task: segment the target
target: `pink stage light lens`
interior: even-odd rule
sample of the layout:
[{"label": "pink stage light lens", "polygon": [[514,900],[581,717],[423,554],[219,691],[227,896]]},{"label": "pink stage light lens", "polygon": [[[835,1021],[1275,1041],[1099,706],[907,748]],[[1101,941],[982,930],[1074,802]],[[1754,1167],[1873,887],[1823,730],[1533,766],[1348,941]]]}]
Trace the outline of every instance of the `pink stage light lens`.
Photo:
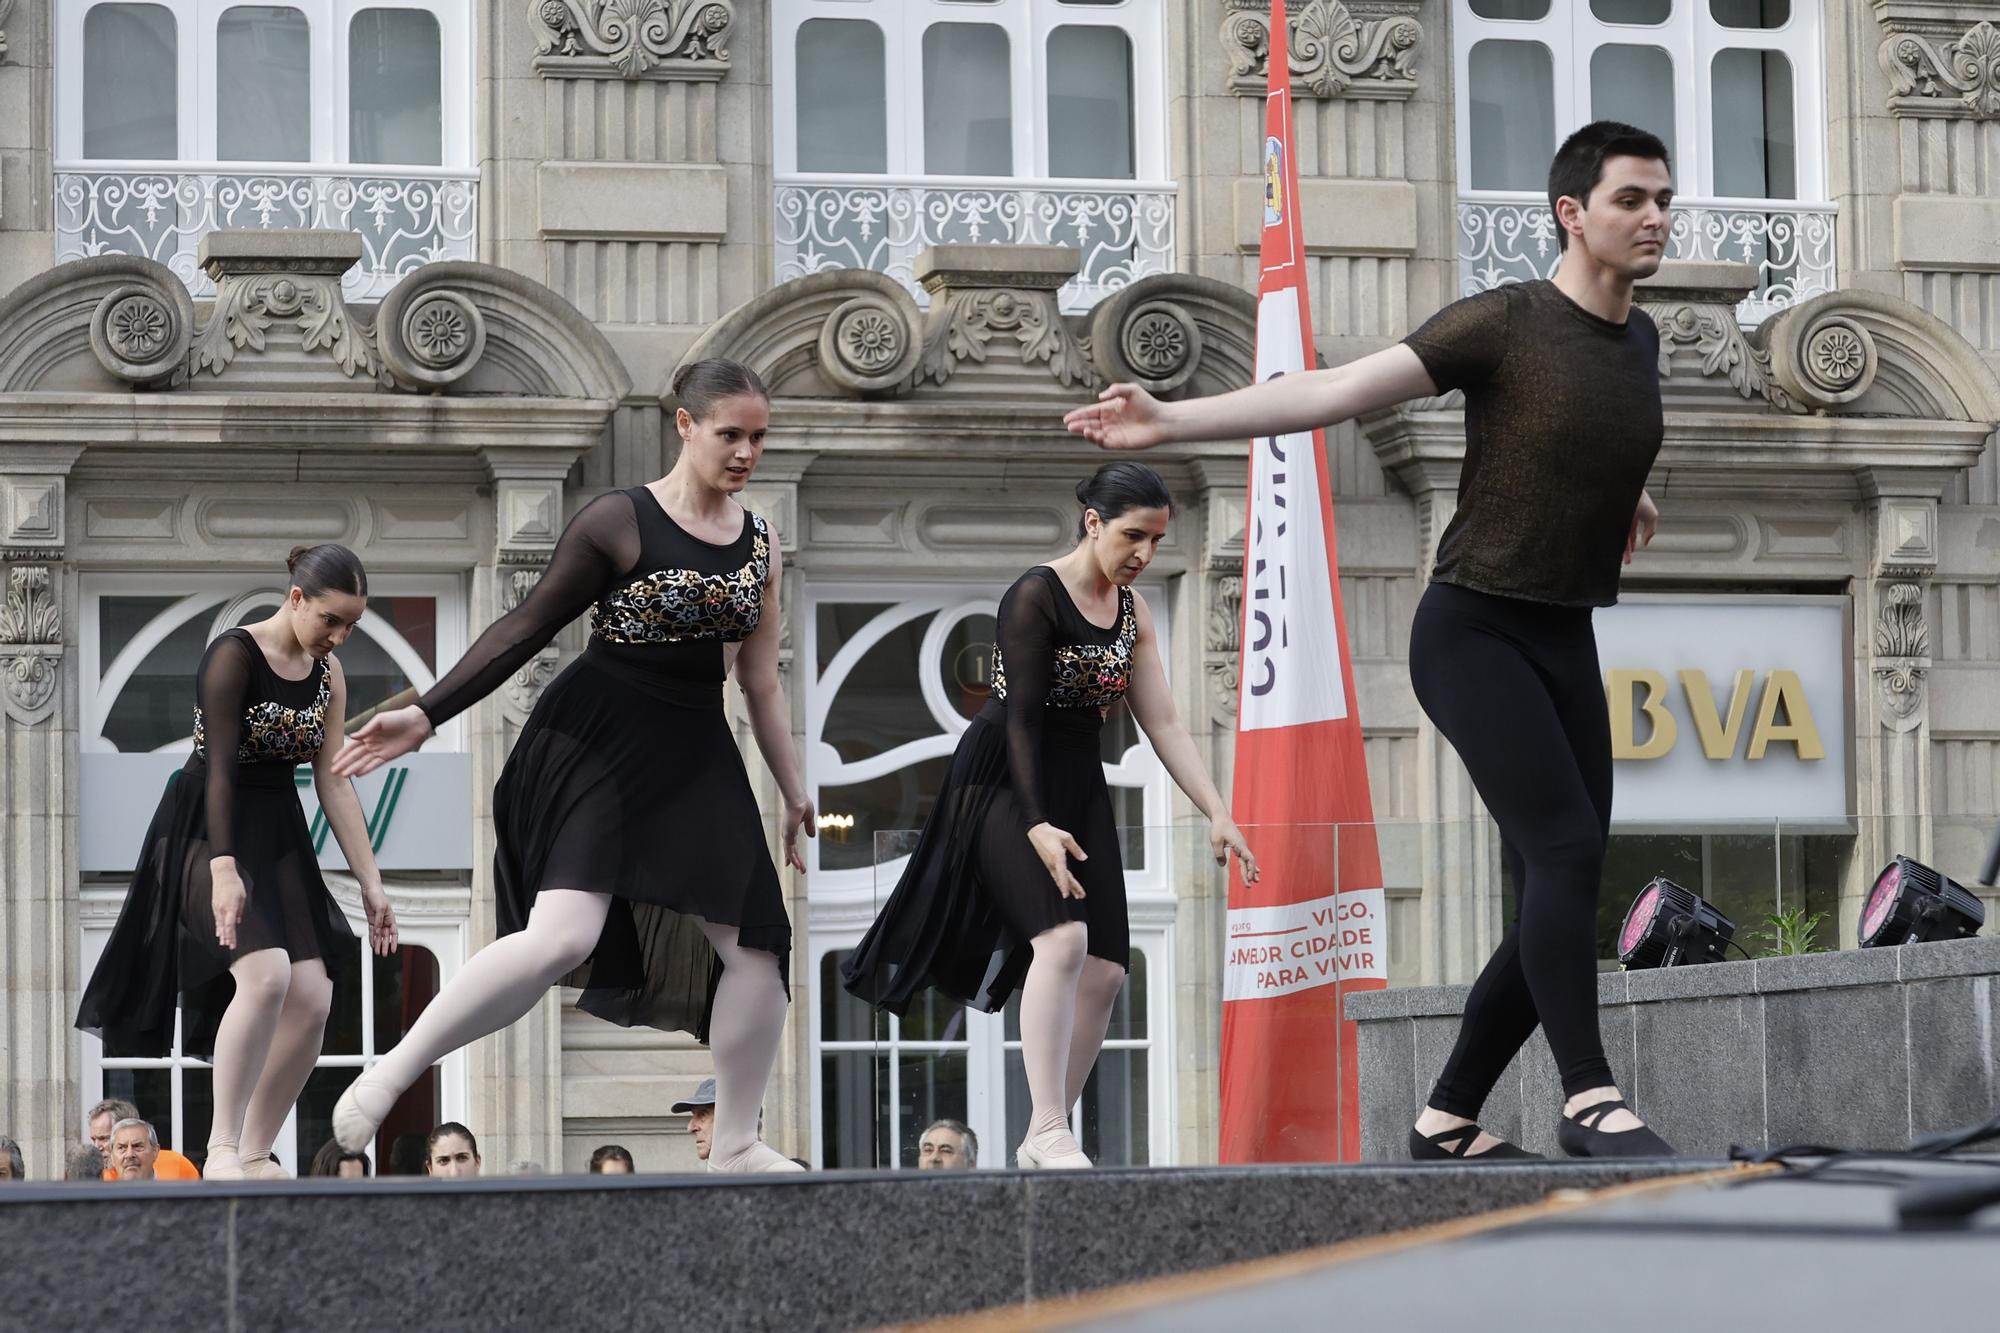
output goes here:
[{"label": "pink stage light lens", "polygon": [[1660,897],[1660,889],[1655,885],[1647,887],[1629,912],[1619,939],[1619,952],[1621,956],[1628,954],[1643,937],[1657,911]]},{"label": "pink stage light lens", "polygon": [[1886,921],[1896,901],[1901,879],[1900,865],[1892,864],[1880,876],[1871,890],[1866,906],[1860,935],[1864,940],[1873,938]]}]

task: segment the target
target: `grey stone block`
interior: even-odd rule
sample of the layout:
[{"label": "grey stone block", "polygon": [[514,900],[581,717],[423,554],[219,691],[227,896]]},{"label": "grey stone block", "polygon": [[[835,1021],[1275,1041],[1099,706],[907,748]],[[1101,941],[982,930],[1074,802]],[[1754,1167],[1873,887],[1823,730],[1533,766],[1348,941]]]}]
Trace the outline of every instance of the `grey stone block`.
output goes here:
[{"label": "grey stone block", "polygon": [[1978,936],[1970,939],[1906,945],[1887,951],[1896,957],[1899,967],[1899,976],[1905,980],[1920,980],[1925,978],[2000,974],[2000,936]]},{"label": "grey stone block", "polygon": [[1785,991],[1764,996],[1767,1132],[1772,1148],[1808,1142],[1847,1148],[1893,1149],[1905,1146],[1909,1138],[1910,1091],[1908,1049],[1903,1041],[1904,997],[1898,989],[1887,986]]},{"label": "grey stone block", "polygon": [[1520,1122],[1517,1131],[1508,1137],[1525,1149],[1552,1158],[1563,1157],[1556,1139],[1557,1120],[1564,1099],[1554,1058],[1543,1030],[1538,1028],[1528,1039],[1510,1067],[1508,1077],[1518,1092],[1520,1103]]},{"label": "grey stone block", "polygon": [[1344,1014],[1350,1021],[1367,1022],[1389,1019],[1461,1014],[1470,991],[1470,985],[1451,985],[1447,986],[1395,987],[1380,990],[1355,992],[1344,997]]},{"label": "grey stone block", "polygon": [[1763,993],[1889,984],[1898,979],[1897,949],[1856,949],[1819,954],[1782,956],[1755,960],[1754,964],[1757,989]]},{"label": "grey stone block", "polygon": [[[228,1200],[204,1196],[200,1185],[178,1182],[139,1184],[80,1182],[66,1185],[10,1186],[0,1210],[0,1253],[6,1254],[7,1288],[0,1305],[0,1327],[28,1330],[108,1328],[228,1328]],[[120,1262],[139,1264],[137,1273],[120,1268]],[[143,1298],[143,1320],[135,1301]]]},{"label": "grey stone block", "polygon": [[1990,976],[1944,978],[1905,986],[1911,1086],[1910,1115],[1913,1136],[1981,1123],[2000,1113],[2000,1073],[1995,1073],[1993,1041],[2000,991]]},{"label": "grey stone block", "polygon": [[[1735,1144],[1764,1147],[1763,1002],[1754,995],[1632,1007],[1637,1057],[1628,1080],[1632,1104],[1661,1136],[1687,1154],[1721,1157]],[[1716,970],[1713,966],[1673,970],[1695,972]]]},{"label": "grey stone block", "polygon": [[1618,968],[1598,973],[1598,997],[1600,1005],[1624,1004],[1629,999],[1628,974]]},{"label": "grey stone block", "polygon": [[1690,998],[1757,993],[1755,965],[1752,961],[1732,961],[1723,963],[1642,969],[1626,973],[1631,1002],[1646,1003]]},{"label": "grey stone block", "polygon": [[1403,1161],[1407,1153],[1407,1135],[1420,1095],[1416,1086],[1413,1023],[1408,1020],[1389,1020],[1358,1025],[1358,1096],[1362,1161]]}]

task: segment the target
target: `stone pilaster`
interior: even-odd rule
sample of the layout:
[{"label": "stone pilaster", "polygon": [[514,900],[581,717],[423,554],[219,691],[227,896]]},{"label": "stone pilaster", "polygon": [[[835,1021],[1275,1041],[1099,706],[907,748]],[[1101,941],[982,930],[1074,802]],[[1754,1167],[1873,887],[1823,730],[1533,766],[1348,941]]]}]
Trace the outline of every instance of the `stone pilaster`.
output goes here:
[{"label": "stone pilaster", "polygon": [[65,564],[65,480],[81,448],[9,444],[0,478],[0,914],[0,975],[6,976],[6,1007],[0,1013],[0,1124],[20,1143],[34,1178],[59,1178],[64,1142],[73,1136],[80,1110],[76,1100],[78,1045],[70,1024],[79,985],[75,941],[78,937],[74,759],[77,727],[73,659],[64,651],[74,625],[71,583]]}]

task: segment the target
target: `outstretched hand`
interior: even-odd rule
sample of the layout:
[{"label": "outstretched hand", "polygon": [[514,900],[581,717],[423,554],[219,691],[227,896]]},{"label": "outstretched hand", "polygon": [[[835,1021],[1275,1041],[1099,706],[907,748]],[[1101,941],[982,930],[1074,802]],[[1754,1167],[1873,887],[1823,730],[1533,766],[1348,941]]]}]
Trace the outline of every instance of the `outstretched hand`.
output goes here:
[{"label": "outstretched hand", "polygon": [[1074,409],[1065,415],[1064,424],[1067,429],[1106,449],[1123,450],[1145,449],[1163,442],[1167,437],[1162,405],[1145,389],[1130,383],[1116,383],[1102,391],[1098,402]]},{"label": "outstretched hand", "polygon": [[415,750],[432,734],[431,722],[420,707],[411,705],[374,717],[344,743],[332,762],[332,772],[337,777],[350,779],[366,775],[390,761]]},{"label": "outstretched hand", "polygon": [[1238,859],[1245,884],[1257,884],[1260,874],[1257,863],[1239,827],[1231,820],[1225,819],[1212,824],[1210,839],[1211,849],[1219,866],[1226,866],[1229,853],[1234,852]]}]

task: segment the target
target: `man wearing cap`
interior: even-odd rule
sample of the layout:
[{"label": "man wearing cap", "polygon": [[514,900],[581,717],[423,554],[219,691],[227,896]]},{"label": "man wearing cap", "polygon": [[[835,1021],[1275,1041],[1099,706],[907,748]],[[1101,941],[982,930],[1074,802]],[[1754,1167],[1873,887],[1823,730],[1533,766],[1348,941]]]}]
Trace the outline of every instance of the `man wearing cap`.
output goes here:
[{"label": "man wearing cap", "polygon": [[709,1078],[702,1081],[691,1096],[672,1105],[671,1112],[678,1114],[687,1114],[689,1118],[689,1132],[694,1138],[697,1157],[705,1164],[710,1154],[716,1096],[716,1079]]}]

